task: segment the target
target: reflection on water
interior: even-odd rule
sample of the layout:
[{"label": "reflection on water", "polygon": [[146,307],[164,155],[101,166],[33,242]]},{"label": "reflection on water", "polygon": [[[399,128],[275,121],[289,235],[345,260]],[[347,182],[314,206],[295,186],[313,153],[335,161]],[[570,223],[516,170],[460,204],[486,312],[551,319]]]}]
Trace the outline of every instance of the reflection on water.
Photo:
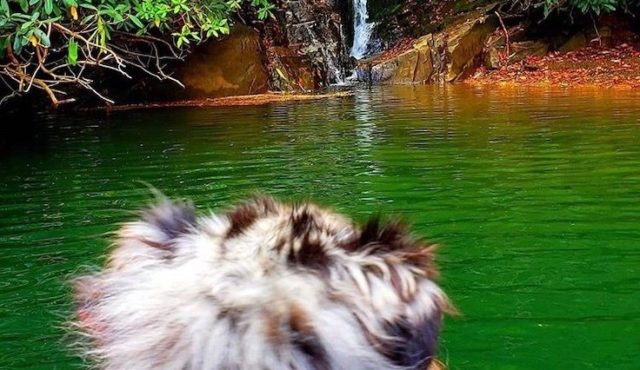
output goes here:
[{"label": "reflection on water", "polygon": [[421,87],[393,87],[357,91],[353,97],[332,100],[242,107],[116,113],[109,117],[43,116],[33,135],[22,135],[3,150],[0,165],[0,368],[20,369],[81,367],[81,363],[65,350],[60,326],[69,308],[69,292],[64,283],[70,274],[101,260],[108,243],[105,235],[149,200],[148,190],[139,181],[148,182],[172,195],[192,198],[204,210],[225,206],[253,191],[264,191],[288,199],[312,198],[361,219],[376,211],[399,214],[414,223],[416,230],[443,245],[441,252],[442,281],[463,316],[447,321],[440,355],[453,369],[638,368],[640,284],[640,94],[620,91],[474,88],[456,86],[447,88]]}]

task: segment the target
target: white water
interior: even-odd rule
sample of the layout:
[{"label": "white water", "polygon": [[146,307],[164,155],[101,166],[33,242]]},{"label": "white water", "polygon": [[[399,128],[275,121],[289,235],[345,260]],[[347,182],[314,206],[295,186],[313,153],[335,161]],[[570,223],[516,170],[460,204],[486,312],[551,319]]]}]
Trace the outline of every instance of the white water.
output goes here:
[{"label": "white water", "polygon": [[368,46],[375,24],[367,22],[368,18],[367,4],[367,0],[354,0],[353,4],[354,10],[354,40],[350,55],[357,59],[361,59],[366,55]]}]

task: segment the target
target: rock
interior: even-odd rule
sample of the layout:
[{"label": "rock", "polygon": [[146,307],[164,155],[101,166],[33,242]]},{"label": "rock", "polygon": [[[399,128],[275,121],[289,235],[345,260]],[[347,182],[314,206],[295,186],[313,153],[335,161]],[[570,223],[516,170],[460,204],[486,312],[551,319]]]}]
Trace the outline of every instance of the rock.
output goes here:
[{"label": "rock", "polygon": [[483,64],[486,68],[491,69],[497,69],[501,66],[500,57],[500,51],[495,47],[490,47],[484,52]]},{"label": "rock", "polygon": [[600,39],[600,44],[609,47],[612,45],[612,31],[611,27],[605,25],[598,28],[598,32]]},{"label": "rock", "polygon": [[187,95],[192,98],[209,97],[217,97],[237,95],[245,95],[266,92],[268,88],[268,76],[263,66],[263,58],[260,49],[258,33],[249,27],[238,25],[231,30],[230,35],[222,39],[208,42],[198,47],[187,59],[178,72],[179,79],[184,83]]},{"label": "rock", "polygon": [[448,34],[447,53],[446,58],[447,62],[446,81],[450,82],[456,80],[472,69],[475,65],[475,58],[480,55],[483,49],[484,42],[495,29],[497,26],[497,20],[492,16],[483,15],[469,20],[460,26],[452,29]]},{"label": "rock", "polygon": [[563,45],[558,48],[558,51],[563,52],[568,52],[577,50],[587,45],[587,40],[585,34],[580,31],[569,38]]},{"label": "rock", "polygon": [[537,40],[539,41],[530,41],[514,42],[510,44],[510,54],[509,63],[517,62],[523,60],[529,56],[543,56],[547,53],[549,49],[549,45],[543,41]]},{"label": "rock", "polygon": [[289,48],[283,47],[272,47],[269,51],[269,68],[271,85],[274,90],[281,91],[310,91],[316,89],[320,83],[317,80],[310,62],[303,56],[299,55]]},{"label": "rock", "polygon": [[429,81],[433,72],[433,67],[430,53],[430,49],[427,45],[415,44],[413,48],[391,59],[372,67],[371,70],[371,77],[374,82],[384,82],[396,84],[407,84],[423,82]]},{"label": "rock", "polygon": [[271,88],[283,90],[305,90],[317,88],[343,80],[350,65],[349,52],[342,29],[341,4],[331,1],[304,0],[284,1],[278,8],[277,15],[265,24],[264,37],[264,43],[268,61],[267,66],[271,80]]},{"label": "rock", "polygon": [[413,44],[412,48],[390,59],[374,63],[371,74],[372,82],[391,84],[422,83],[441,81],[455,81],[475,67],[478,58],[482,53],[484,42],[498,25],[494,16],[485,14],[486,9],[469,14],[468,18],[459,22],[437,34],[429,34],[420,38]]},{"label": "rock", "polygon": [[296,0],[282,2],[274,11],[274,16],[253,25],[260,30],[260,34],[246,26],[235,26],[230,35],[222,39],[209,42],[197,48],[177,74],[185,84],[187,93],[191,97],[214,97],[252,94],[264,92],[270,89],[278,91],[311,91],[344,78],[350,64],[347,47],[342,32],[340,9],[341,4],[332,1]]}]

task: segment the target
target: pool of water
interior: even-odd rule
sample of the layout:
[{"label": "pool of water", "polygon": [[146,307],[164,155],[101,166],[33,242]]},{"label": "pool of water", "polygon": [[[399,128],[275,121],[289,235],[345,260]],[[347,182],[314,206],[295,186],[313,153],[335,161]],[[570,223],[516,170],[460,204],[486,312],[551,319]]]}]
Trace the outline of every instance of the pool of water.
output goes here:
[{"label": "pool of water", "polygon": [[258,190],[286,199],[314,199],[360,220],[377,211],[400,215],[414,224],[416,231],[441,244],[439,259],[443,284],[462,315],[447,319],[441,343],[440,357],[452,369],[639,369],[640,359],[640,93],[585,90],[523,89],[484,89],[454,86],[450,87],[394,87],[359,90],[351,97],[309,102],[283,103],[257,107],[196,108],[113,113],[109,115],[43,116],[23,130],[7,130],[26,122],[2,122],[5,140],[0,159],[0,369],[62,369],[82,367],[82,362],[68,351],[63,325],[70,308],[68,277],[102,261],[112,231],[151,199],[146,182],[172,196],[192,198],[202,211],[226,206]]}]

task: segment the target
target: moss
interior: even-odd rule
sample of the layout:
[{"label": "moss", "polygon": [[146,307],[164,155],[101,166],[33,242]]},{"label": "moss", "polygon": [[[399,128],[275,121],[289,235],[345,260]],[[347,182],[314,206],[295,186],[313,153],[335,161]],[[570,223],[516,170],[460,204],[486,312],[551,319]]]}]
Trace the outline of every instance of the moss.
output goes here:
[{"label": "moss", "polygon": [[377,22],[375,23],[390,19],[388,17],[393,17],[402,7],[407,1],[393,0],[370,0],[367,4],[370,17],[370,21]]}]

